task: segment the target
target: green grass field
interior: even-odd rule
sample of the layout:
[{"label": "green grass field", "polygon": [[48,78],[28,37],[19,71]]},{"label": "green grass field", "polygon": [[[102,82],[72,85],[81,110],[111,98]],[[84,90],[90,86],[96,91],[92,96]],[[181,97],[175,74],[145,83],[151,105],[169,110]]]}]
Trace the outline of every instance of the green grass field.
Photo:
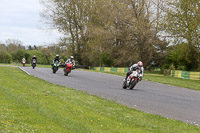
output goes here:
[{"label": "green grass field", "polygon": [[156,115],[149,114],[133,109],[127,107],[98,97],[86,94],[86,93],[69,88],[67,88],[52,84],[37,78],[35,78],[26,74],[17,68],[7,67],[0,66],[0,132],[5,133],[23,132],[24,133],[35,132],[39,133],[54,132],[56,133],[61,132],[72,132],[76,133],[83,132],[83,133],[90,132],[94,133],[111,132],[119,133],[123,132],[126,133],[130,132],[137,133],[157,132],[168,133],[181,133],[185,132],[198,133],[200,132],[200,128],[196,126],[187,124],[180,121],[169,119]]},{"label": "green grass field", "polygon": [[[200,90],[200,80],[192,80],[186,79],[174,78],[170,76],[165,76],[162,74],[148,73],[144,73],[143,79],[147,81],[151,81],[160,83],[165,84],[172,85],[174,86],[186,88],[196,90]],[[125,77],[126,73],[109,72],[104,72],[102,73],[107,73],[115,75],[117,75]]]}]

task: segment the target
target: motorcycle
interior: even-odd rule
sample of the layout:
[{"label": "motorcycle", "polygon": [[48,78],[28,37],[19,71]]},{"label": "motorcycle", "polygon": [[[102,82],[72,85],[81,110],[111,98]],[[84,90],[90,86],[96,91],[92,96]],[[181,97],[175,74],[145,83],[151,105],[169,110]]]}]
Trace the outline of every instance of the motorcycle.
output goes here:
[{"label": "motorcycle", "polygon": [[36,61],[37,60],[33,59],[32,64],[33,70],[36,66]]},{"label": "motorcycle", "polygon": [[24,68],[25,67],[26,61],[24,60],[22,60],[22,64]]},{"label": "motorcycle", "polygon": [[127,79],[127,80],[126,82],[124,78],[123,82],[123,85],[122,86],[124,89],[129,88],[131,91],[139,81],[139,72],[136,70],[132,71],[132,74],[129,75]]},{"label": "motorcycle", "polygon": [[60,64],[58,61],[57,61],[53,63],[53,68],[52,66],[53,73],[56,73],[59,68]]},{"label": "motorcycle", "polygon": [[68,76],[68,75],[71,71],[72,67],[73,69],[73,64],[69,62],[65,65],[64,70],[64,75],[67,76]]}]

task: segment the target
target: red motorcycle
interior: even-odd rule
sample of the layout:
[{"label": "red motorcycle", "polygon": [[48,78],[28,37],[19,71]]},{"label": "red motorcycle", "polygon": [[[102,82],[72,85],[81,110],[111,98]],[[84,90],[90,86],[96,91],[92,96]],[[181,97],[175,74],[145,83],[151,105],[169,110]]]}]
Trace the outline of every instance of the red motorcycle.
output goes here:
[{"label": "red motorcycle", "polygon": [[69,62],[65,65],[64,70],[64,75],[67,76],[69,76],[67,75],[71,72],[73,65],[73,64]]}]

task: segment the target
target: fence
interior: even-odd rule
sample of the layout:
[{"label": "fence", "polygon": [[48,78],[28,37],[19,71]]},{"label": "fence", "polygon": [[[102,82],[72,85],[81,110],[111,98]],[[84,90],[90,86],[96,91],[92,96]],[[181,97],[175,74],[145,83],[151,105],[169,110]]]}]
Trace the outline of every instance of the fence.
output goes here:
[{"label": "fence", "polygon": [[94,67],[94,70],[99,71],[112,72],[128,72],[128,68],[122,68],[108,67]]},{"label": "fence", "polygon": [[[187,71],[175,70],[171,70],[171,76],[173,77],[187,79],[196,80],[200,80],[200,72],[193,72]],[[124,68],[108,67],[94,67],[94,70],[98,71],[113,72],[128,72],[128,68]],[[169,71],[168,73],[170,73]]]},{"label": "fence", "polygon": [[193,72],[187,71],[175,70],[171,70],[171,76],[173,77],[186,79],[199,80],[200,80],[200,72]]}]

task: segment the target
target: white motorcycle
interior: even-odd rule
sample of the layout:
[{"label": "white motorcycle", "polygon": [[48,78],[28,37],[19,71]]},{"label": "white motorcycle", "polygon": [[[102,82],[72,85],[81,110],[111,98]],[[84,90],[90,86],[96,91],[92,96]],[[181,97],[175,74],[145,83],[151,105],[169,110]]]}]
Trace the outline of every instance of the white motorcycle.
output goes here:
[{"label": "white motorcycle", "polygon": [[132,72],[128,77],[126,82],[124,78],[123,83],[122,87],[125,88],[123,89],[129,88],[131,91],[139,81],[139,74],[138,70],[136,70],[132,71]]}]

